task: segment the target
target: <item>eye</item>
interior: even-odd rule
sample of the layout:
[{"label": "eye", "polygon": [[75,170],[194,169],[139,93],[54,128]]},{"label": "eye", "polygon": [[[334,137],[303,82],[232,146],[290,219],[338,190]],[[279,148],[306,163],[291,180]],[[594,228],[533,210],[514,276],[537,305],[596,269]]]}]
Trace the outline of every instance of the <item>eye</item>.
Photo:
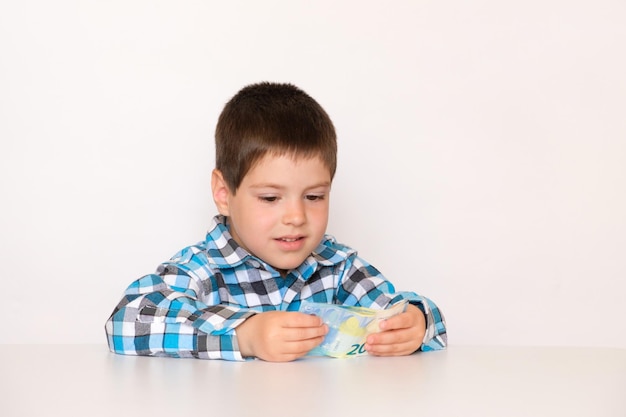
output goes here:
[{"label": "eye", "polygon": [[323,194],[310,194],[305,197],[308,201],[320,201],[325,199],[325,195]]},{"label": "eye", "polygon": [[269,203],[274,202],[278,200],[278,197],[276,196],[259,196],[258,198],[260,201]]}]

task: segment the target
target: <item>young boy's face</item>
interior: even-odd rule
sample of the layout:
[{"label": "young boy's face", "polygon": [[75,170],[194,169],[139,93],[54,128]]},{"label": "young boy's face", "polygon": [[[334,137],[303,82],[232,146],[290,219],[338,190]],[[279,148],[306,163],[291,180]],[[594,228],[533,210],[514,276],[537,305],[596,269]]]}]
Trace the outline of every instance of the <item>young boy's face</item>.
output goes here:
[{"label": "young boy's face", "polygon": [[[267,154],[245,176],[235,196],[224,185],[221,195],[214,179],[214,196],[220,213],[229,217],[230,233],[239,245],[271,265],[282,273],[299,266],[319,244],[326,230],[329,210],[329,194],[331,187],[331,178],[329,170],[318,157],[308,158],[294,158],[289,155],[279,156]],[[223,181],[216,181],[223,185]]]}]

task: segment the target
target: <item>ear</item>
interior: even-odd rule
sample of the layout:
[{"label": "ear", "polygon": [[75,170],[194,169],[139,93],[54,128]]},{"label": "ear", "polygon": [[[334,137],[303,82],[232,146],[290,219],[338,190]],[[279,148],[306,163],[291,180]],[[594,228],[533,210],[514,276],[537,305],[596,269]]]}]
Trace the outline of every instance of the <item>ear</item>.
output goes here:
[{"label": "ear", "polygon": [[230,191],[224,180],[222,173],[219,170],[215,169],[212,172],[211,186],[213,198],[216,206],[220,214],[227,216],[229,215],[229,199]]}]

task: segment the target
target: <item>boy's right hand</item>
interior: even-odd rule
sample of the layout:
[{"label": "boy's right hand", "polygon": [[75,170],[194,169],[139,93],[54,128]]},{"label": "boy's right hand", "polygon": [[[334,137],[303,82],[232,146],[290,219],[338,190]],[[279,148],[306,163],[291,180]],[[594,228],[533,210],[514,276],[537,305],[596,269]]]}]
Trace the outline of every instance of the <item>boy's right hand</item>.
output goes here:
[{"label": "boy's right hand", "polygon": [[321,344],[329,329],[319,317],[298,312],[271,311],[256,314],[246,320],[236,328],[240,352],[245,357],[253,356],[266,361],[282,362],[291,361],[303,356],[315,347]]}]

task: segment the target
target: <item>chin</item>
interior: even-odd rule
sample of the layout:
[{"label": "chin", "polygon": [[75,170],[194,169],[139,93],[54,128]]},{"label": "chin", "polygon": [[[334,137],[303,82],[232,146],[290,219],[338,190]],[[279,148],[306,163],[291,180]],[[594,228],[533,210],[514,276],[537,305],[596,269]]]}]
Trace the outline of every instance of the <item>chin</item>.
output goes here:
[{"label": "chin", "polygon": [[297,262],[282,264],[273,265],[276,269],[284,271],[289,271],[297,268],[303,263],[306,258],[303,259]]},{"label": "chin", "polygon": [[296,265],[289,265],[281,266],[277,267],[277,269],[285,271],[289,271],[297,268],[302,264],[300,263]]}]

